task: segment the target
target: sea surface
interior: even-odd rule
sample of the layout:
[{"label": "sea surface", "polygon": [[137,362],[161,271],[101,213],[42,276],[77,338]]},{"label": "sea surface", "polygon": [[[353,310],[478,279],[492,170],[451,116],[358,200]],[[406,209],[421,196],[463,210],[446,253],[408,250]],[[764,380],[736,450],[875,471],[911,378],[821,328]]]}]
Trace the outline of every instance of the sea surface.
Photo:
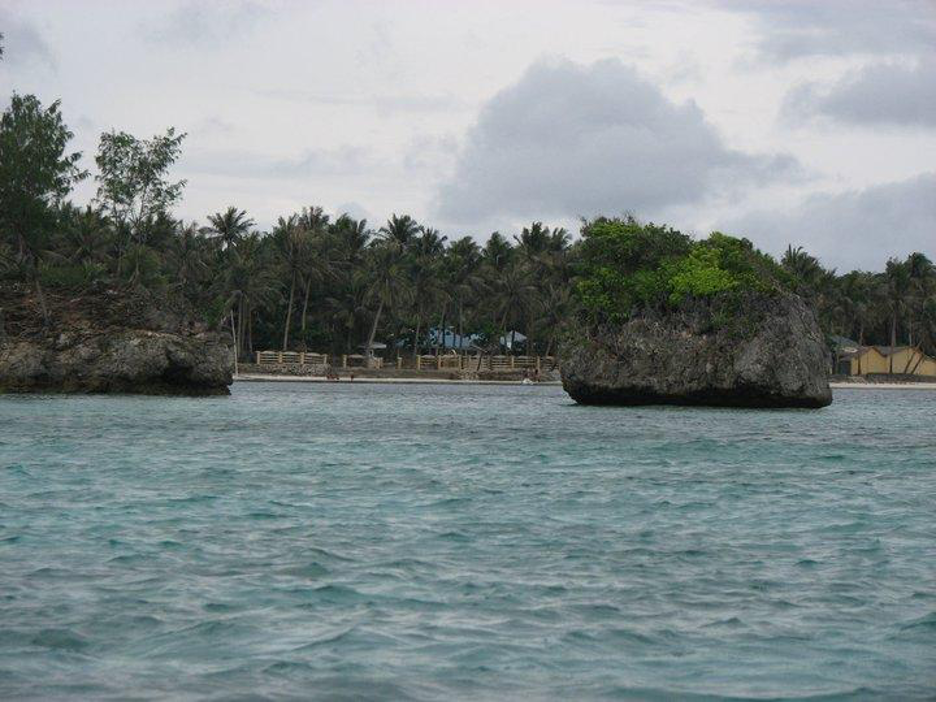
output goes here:
[{"label": "sea surface", "polygon": [[559,387],[242,383],[229,398],[181,399],[134,397],[0,396],[0,699],[375,699],[400,700],[554,699],[933,699],[936,689],[936,391],[840,390],[827,410],[764,411],[681,408],[586,408],[573,405]]}]

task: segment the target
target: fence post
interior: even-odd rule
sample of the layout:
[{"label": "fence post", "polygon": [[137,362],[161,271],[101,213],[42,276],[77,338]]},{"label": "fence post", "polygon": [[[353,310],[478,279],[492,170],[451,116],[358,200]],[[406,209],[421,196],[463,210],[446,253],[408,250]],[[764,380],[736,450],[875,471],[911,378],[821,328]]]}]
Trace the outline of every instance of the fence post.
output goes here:
[{"label": "fence post", "polygon": [[436,370],[440,370],[442,366],[442,358],[439,354],[436,357]]},{"label": "fence post", "polygon": [[415,369],[418,371],[422,370],[421,369],[421,355],[417,354],[416,353],[415,360]]},{"label": "fence post", "polygon": [[541,370],[541,358],[540,356],[536,356],[536,370],[539,371]]},{"label": "fence post", "polygon": [[299,353],[299,365],[301,366],[305,365],[305,353],[304,351]]},{"label": "fence post", "polygon": [[396,366],[398,370],[402,369],[402,357],[398,354],[396,361]]},{"label": "fence post", "polygon": [[280,364],[284,363],[283,362],[283,353],[284,352],[281,351],[277,352],[277,362]]},{"label": "fence post", "polygon": [[347,356],[346,354],[342,354],[342,368],[347,368]]},{"label": "fence post", "polygon": [[515,365],[515,358],[512,354],[510,357],[509,355],[510,363],[510,368],[513,369],[514,369]]}]

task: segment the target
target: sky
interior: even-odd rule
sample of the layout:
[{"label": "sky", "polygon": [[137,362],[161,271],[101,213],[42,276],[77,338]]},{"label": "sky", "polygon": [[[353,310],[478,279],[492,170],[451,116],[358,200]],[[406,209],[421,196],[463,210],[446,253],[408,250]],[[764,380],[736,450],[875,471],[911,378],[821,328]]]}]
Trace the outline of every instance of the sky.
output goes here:
[{"label": "sky", "polygon": [[[880,269],[888,258],[920,249],[936,259],[936,0],[563,0],[151,0],[0,0],[0,30],[5,36],[0,72],[0,95],[35,93],[44,103],[58,99],[91,174],[100,133],[118,129],[146,139],[172,126],[188,134],[174,177],[188,180],[177,215],[200,221],[232,204],[246,210],[262,228],[307,205],[366,218],[376,228],[393,213],[408,213],[452,239],[469,234],[482,242],[495,229],[510,237],[534,219],[578,233],[581,217],[629,213],[703,237],[714,228],[746,238],[775,255],[799,245],[839,269]],[[74,199],[88,202],[96,191],[92,177],[78,187]]]}]

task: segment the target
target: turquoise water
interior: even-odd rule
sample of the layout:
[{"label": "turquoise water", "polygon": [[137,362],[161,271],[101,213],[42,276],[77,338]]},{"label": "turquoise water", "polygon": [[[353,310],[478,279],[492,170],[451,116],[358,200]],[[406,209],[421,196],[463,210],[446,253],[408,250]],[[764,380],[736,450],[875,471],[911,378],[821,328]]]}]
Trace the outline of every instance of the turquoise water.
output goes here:
[{"label": "turquoise water", "polygon": [[842,390],[828,410],[767,412],[676,408],[585,408],[574,406],[556,387],[240,384],[231,398],[0,397],[0,698],[418,699],[927,698],[936,688],[936,392]]}]

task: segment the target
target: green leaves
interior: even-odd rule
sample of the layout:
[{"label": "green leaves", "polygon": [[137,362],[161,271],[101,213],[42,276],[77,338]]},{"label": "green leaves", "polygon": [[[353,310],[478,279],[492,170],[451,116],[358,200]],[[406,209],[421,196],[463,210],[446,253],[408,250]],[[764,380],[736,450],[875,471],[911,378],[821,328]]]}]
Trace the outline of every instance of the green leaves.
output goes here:
[{"label": "green leaves", "polygon": [[688,297],[709,297],[718,293],[734,289],[740,286],[740,278],[720,266],[720,252],[714,247],[696,246],[688,255],[667,267],[664,283],[669,290],[669,303],[676,306]]},{"label": "green leaves", "polygon": [[17,248],[34,257],[44,246],[44,242],[55,222],[54,207],[70,192],[74,184],[88,175],[78,167],[81,153],[65,154],[66,148],[73,135],[64,124],[58,100],[45,109],[34,95],[20,96],[14,93],[10,105],[0,118],[0,235]]},{"label": "green leaves", "polygon": [[749,241],[714,232],[706,240],[694,242],[687,236],[667,227],[641,223],[632,217],[621,219],[600,218],[583,226],[582,259],[576,290],[580,302],[592,321],[620,322],[630,317],[636,309],[652,306],[677,307],[690,298],[704,298],[735,290],[753,289],[768,292],[784,288],[784,273],[772,258],[756,250]]},{"label": "green leaves", "polygon": [[180,155],[185,133],[176,134],[174,128],[169,128],[164,135],[158,135],[149,140],[141,140],[125,132],[112,131],[101,136],[96,162],[100,172],[96,179],[99,184],[97,198],[118,226],[129,229],[131,236],[140,242],[145,241],[145,226],[161,214],[165,214],[180,200],[186,181],[168,182],[167,173]]}]

